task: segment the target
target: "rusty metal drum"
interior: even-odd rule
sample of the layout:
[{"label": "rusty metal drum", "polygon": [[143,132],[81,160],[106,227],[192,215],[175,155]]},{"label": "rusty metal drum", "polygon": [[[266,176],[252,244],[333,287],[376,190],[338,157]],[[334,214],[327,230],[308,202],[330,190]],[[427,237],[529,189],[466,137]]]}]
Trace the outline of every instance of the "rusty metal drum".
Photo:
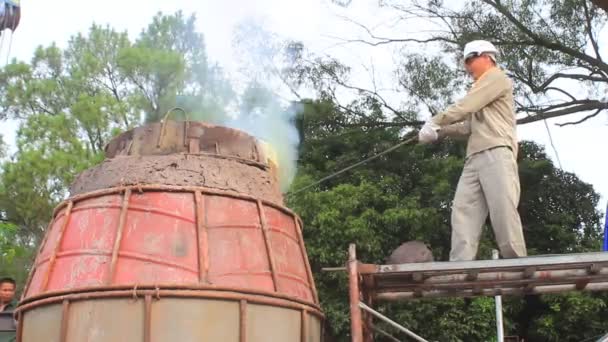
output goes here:
[{"label": "rusty metal drum", "polygon": [[79,175],[71,188],[72,196],[58,206],[35,261],[18,310],[19,324],[18,339],[23,342],[46,341],[303,341],[321,341],[322,316],[302,236],[302,223],[296,214],[283,206],[275,175],[263,149],[255,139],[239,131],[193,122],[165,122],[141,127],[117,137],[106,148],[107,161]]}]

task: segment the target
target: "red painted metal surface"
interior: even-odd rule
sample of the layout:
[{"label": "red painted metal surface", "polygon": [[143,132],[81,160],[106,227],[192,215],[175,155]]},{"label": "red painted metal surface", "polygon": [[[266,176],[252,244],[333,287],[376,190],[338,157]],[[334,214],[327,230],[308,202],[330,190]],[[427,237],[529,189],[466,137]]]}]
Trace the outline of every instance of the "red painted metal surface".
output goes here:
[{"label": "red painted metal surface", "polygon": [[301,238],[299,219],[287,209],[252,197],[203,188],[159,186],[153,186],[114,188],[74,197],[58,207],[32,271],[31,279],[25,290],[24,299],[59,291],[76,290],[107,286],[183,285],[194,284],[246,290],[284,296],[317,305],[316,292]]}]

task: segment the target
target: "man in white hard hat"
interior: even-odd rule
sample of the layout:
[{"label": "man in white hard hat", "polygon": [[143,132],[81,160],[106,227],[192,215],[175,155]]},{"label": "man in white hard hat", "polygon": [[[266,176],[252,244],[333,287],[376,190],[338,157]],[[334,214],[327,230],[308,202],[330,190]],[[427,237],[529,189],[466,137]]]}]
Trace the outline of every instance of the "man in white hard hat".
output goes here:
[{"label": "man in white hard hat", "polygon": [[450,260],[475,260],[483,226],[489,214],[499,249],[503,258],[526,257],[526,249],[520,217],[517,210],[520,193],[519,177],[516,158],[518,150],[512,81],[496,64],[498,52],[492,43],[480,39],[466,44],[464,51],[464,60],[465,68],[475,81],[465,97],[450,106],[443,112],[433,117],[424,125],[419,134],[419,142],[424,143],[431,143],[444,136],[457,137],[468,137],[465,165],[457,187],[451,214],[452,234]]}]

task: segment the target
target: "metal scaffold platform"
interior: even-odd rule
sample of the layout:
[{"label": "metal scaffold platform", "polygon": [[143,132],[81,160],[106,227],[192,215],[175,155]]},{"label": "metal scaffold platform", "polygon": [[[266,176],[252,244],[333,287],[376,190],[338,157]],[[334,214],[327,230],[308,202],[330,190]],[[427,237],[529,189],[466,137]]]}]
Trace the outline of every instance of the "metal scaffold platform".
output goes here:
[{"label": "metal scaffold platform", "polygon": [[431,262],[389,265],[364,264],[357,260],[355,244],[349,247],[349,259],[347,268],[349,275],[351,322],[351,334],[353,342],[373,342],[374,332],[385,334],[373,326],[372,316],[384,321],[418,341],[426,340],[380,314],[373,309],[373,304],[380,301],[410,300],[424,298],[493,296],[556,293],[574,291],[597,291],[608,290],[608,252],[537,256],[514,259],[484,260],[449,262]]}]

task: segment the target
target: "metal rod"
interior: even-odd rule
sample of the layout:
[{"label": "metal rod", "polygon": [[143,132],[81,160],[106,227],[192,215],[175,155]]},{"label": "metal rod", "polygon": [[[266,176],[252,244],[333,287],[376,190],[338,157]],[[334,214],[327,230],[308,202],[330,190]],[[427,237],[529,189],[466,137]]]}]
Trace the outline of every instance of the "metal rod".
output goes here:
[{"label": "metal rod", "polygon": [[[590,267],[595,264],[588,264],[577,269],[555,270],[539,270],[526,274],[524,270],[519,271],[497,272],[479,272],[474,280],[468,279],[468,273],[463,273],[444,275],[424,276],[423,282],[414,282],[409,279],[409,274],[397,275],[399,274],[384,275],[380,274],[376,276],[380,283],[380,287],[384,286],[389,286],[394,282],[406,287],[410,286],[415,287],[422,285],[428,286],[435,285],[440,286],[444,285],[454,287],[458,287],[467,284],[499,283],[525,283],[546,281],[545,282],[557,281],[570,278],[608,278],[608,265],[600,265],[596,264],[597,269],[594,274],[590,274]],[[417,274],[425,275],[422,272]]]},{"label": "metal rod", "polygon": [[[497,342],[504,342],[503,314],[502,309],[502,297],[499,295],[495,297],[496,315],[497,337]],[[492,252],[492,259],[497,260],[499,259],[499,252],[495,248]]]},{"label": "metal rod", "polygon": [[[374,324],[373,319],[373,315],[366,312],[363,314],[364,326],[363,330],[364,338],[364,342],[373,342],[374,338],[373,331]],[[373,307],[373,301],[372,297],[373,289],[372,291],[373,285],[365,283],[366,278],[364,281],[364,286],[365,290],[362,293],[362,300],[368,307]]]},{"label": "metal rod", "polygon": [[607,207],[605,215],[605,219],[604,236],[603,251],[608,251],[608,201],[607,203]]},{"label": "metal rod", "polygon": [[405,333],[416,340],[422,342],[428,342],[428,341],[406,328],[397,323],[385,316],[369,307],[363,303],[359,301],[359,307],[375,316],[401,331]]},{"label": "metal rod", "polygon": [[355,244],[350,244],[349,249],[349,260],[348,264],[349,272],[349,294],[350,304],[351,326],[351,334],[352,342],[363,342],[362,313],[359,304],[360,300],[359,285],[358,263],[356,255],[356,248]]},{"label": "metal rod", "polygon": [[346,271],[348,270],[347,267],[325,267],[327,268],[322,268],[322,271],[325,272],[331,272]]},{"label": "metal rod", "polygon": [[400,340],[395,337],[391,335],[387,332],[379,328],[375,327],[373,327],[373,330],[381,335],[385,336],[386,337],[392,341],[395,342],[401,342]]},{"label": "metal rod", "polygon": [[308,319],[308,314],[307,312],[304,308],[301,312],[301,333],[300,338],[301,342],[308,342],[308,331],[309,329],[308,324],[309,326]]}]

